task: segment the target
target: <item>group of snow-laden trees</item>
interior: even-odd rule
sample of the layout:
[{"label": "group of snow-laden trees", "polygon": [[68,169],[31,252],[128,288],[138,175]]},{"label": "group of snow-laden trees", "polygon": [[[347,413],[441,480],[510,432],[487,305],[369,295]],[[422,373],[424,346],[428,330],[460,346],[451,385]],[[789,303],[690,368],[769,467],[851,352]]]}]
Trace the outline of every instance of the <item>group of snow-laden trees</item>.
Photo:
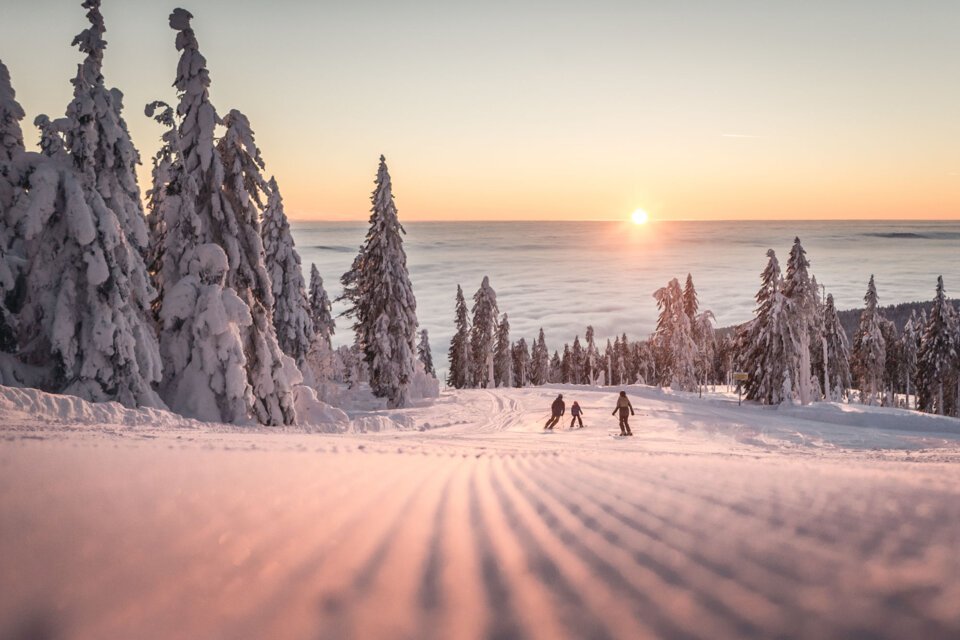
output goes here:
[{"label": "group of snow-laden trees", "polygon": [[485,276],[473,298],[472,317],[468,317],[467,305],[461,286],[457,287],[455,307],[455,332],[451,340],[448,352],[448,364],[447,385],[456,388],[492,388],[500,386],[513,387],[515,366],[514,347],[510,340],[510,327],[507,314],[499,315],[496,292],[490,284],[489,277]]},{"label": "group of snow-laden trees", "polygon": [[209,98],[210,77],[186,10],[176,8],[169,19],[180,55],[175,82],[179,100],[176,108],[159,101],[147,106],[146,112],[164,126],[161,149],[155,154],[145,213],[134,168],[141,161],[122,116],[122,93],[106,86],[102,70],[106,31],[99,0],[83,1],[90,25],[72,41],[85,56],[73,81],[73,97],[62,118],[37,117],[42,151],[26,152],[19,124],[25,114],[17,103],[6,66],[0,68],[0,382],[77,395],[91,401],[116,401],[128,406],[164,407],[204,420],[275,425],[295,423],[295,388],[305,377],[315,379],[313,356],[331,352],[330,337],[334,328],[327,296],[314,267],[308,294],[276,181],[263,178],[264,164],[247,118],[235,109],[221,119]]},{"label": "group of snow-laden trees", "polygon": [[729,369],[734,363],[749,376],[744,385],[747,398],[766,403],[857,400],[863,404],[914,407],[922,411],[960,416],[960,317],[945,295],[942,277],[938,279],[936,293],[929,314],[913,312],[899,332],[894,322],[882,316],[874,276],[870,276],[858,325],[850,345],[831,294],[821,300],[816,279],[808,274],[809,263],[798,238],[794,240],[786,275],[782,273],[774,250],[767,250],[768,262],[762,273],[754,320],[739,327],[734,344],[720,345],[720,358]]},{"label": "group of snow-laden trees", "polygon": [[681,289],[678,279],[673,279],[664,287],[657,290],[654,295],[659,311],[656,329],[651,341],[656,365],[655,381],[658,385],[686,391],[696,389],[700,391],[709,382],[716,382],[713,375],[716,341],[713,323],[714,315],[710,310],[700,311],[698,298],[691,274],[687,274],[685,286]]},{"label": "group of snow-laden trees", "polygon": [[407,406],[411,399],[411,390],[415,389],[420,396],[436,395],[439,386],[432,383],[432,360],[427,333],[422,333],[418,347],[416,303],[408,272],[402,236],[405,232],[399,221],[385,158],[381,156],[373,193],[370,225],[364,242],[350,269],[340,278],[344,288],[341,298],[350,305],[344,314],[354,319],[355,344],[367,369],[370,388],[375,396],[386,398],[388,406],[394,408]]}]

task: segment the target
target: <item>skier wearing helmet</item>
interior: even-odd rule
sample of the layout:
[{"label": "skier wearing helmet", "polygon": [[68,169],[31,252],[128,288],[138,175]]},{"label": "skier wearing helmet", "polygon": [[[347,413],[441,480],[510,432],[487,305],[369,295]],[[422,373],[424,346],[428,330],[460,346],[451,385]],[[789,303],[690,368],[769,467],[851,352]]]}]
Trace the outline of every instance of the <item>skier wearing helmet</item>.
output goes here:
[{"label": "skier wearing helmet", "polygon": [[551,417],[545,425],[544,430],[552,430],[554,426],[558,423],[560,419],[565,413],[565,405],[562,394],[558,394],[557,398],[553,402],[551,406]]}]

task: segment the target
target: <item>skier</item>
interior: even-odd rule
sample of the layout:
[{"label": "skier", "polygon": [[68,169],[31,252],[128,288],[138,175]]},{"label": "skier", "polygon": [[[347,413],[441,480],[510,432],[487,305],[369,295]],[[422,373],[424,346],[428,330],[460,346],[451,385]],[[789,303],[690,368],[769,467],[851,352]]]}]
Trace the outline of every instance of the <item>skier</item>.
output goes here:
[{"label": "skier", "polygon": [[552,430],[555,425],[559,422],[560,418],[565,412],[565,405],[562,394],[558,394],[557,398],[553,402],[551,406],[551,417],[545,425],[544,430]]},{"label": "skier", "polygon": [[571,414],[572,418],[570,426],[570,429],[573,429],[575,422],[579,422],[579,428],[583,429],[583,423],[581,417],[583,413],[581,408],[578,402],[574,401],[571,407]]},{"label": "skier", "polygon": [[629,415],[635,415],[634,410],[624,391],[620,391],[616,406],[612,415],[616,415],[619,410],[619,424],[621,432],[620,436],[631,436],[633,435],[628,422]]}]

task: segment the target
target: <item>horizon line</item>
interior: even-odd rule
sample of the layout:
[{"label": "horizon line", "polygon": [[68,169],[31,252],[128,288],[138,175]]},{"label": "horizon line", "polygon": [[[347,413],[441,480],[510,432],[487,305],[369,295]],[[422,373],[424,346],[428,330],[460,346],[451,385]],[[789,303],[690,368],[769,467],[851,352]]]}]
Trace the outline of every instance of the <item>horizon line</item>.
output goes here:
[{"label": "horizon line", "polygon": [[[565,218],[561,219],[543,218],[489,219],[476,218],[462,219],[408,219],[405,223],[503,223],[526,222],[576,223],[591,222],[602,223],[619,222],[639,226],[678,222],[782,222],[786,223],[805,222],[885,222],[889,223],[896,222],[907,223],[930,222],[960,223],[960,217],[954,218],[785,218],[781,219],[773,218],[694,218],[660,219],[652,218],[644,225],[635,225],[628,218],[590,219],[575,219]],[[322,222],[326,223],[345,222],[367,222],[369,218],[299,218],[289,217],[290,222]]]}]

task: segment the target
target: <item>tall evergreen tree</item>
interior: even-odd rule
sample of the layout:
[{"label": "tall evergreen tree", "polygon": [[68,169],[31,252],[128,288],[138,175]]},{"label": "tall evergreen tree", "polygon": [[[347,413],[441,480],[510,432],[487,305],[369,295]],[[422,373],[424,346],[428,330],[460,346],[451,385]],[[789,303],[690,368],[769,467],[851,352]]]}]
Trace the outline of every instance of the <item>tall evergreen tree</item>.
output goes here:
[{"label": "tall evergreen tree", "polygon": [[429,339],[428,330],[425,328],[420,331],[420,340],[417,349],[418,358],[423,365],[426,373],[431,376],[436,377],[436,373],[433,362]]},{"label": "tall evergreen tree", "polygon": [[786,331],[785,300],[781,290],[781,271],[775,252],[771,248],[767,252],[768,262],[761,275],[761,286],[755,297],[757,304],[754,319],[742,328],[738,336],[739,367],[750,376],[745,384],[746,398],[766,404],[778,404],[785,399],[785,384],[788,379],[785,338]]},{"label": "tall evergreen tree", "polygon": [[571,357],[570,382],[574,384],[584,384],[586,377],[585,378],[586,361],[585,352],[577,334],[573,343],[571,350]]},{"label": "tall evergreen tree", "polygon": [[514,387],[525,387],[530,383],[531,357],[525,338],[520,338],[513,348]]},{"label": "tall evergreen tree", "polygon": [[659,367],[659,383],[663,386],[670,386],[675,389],[686,390],[693,389],[697,383],[696,368],[697,346],[693,338],[693,332],[690,319],[686,313],[683,296],[678,280],[674,278],[665,286],[653,293],[660,311],[655,334],[655,344],[661,355],[661,367]]},{"label": "tall evergreen tree", "polygon": [[683,291],[683,308],[690,321],[693,324],[699,310],[699,302],[691,274],[688,273]]},{"label": "tall evergreen tree", "polygon": [[539,386],[547,383],[551,381],[550,369],[551,371],[550,356],[545,340],[544,328],[540,327],[537,339],[534,341],[531,356],[530,384],[534,386]]},{"label": "tall evergreen tree", "polygon": [[547,382],[554,383],[562,382],[563,375],[562,372],[562,361],[559,352],[555,350],[553,356],[550,358]]},{"label": "tall evergreen tree", "polygon": [[847,391],[852,385],[849,361],[849,348],[846,333],[841,325],[832,294],[828,294],[824,308],[823,333],[826,346],[826,355],[825,360],[826,372],[823,377],[825,384],[824,394],[827,400],[841,400],[846,397]]},{"label": "tall evergreen tree", "polygon": [[311,264],[311,270],[309,292],[309,305],[310,315],[317,337],[329,347],[332,343],[332,337],[335,332],[335,322],[332,315],[331,304],[323,284],[323,280],[318,271],[315,264]]},{"label": "tall evergreen tree", "polygon": [[919,320],[914,309],[905,325],[901,340],[900,352],[902,356],[902,365],[901,370],[903,378],[902,382],[906,397],[906,405],[909,409],[912,390],[912,382],[916,375],[917,369],[918,352],[920,347],[921,329],[918,325]]},{"label": "tall evergreen tree", "polygon": [[510,328],[507,314],[504,312],[498,325],[494,350],[494,377],[497,387],[512,387],[514,372],[510,338],[509,334]]},{"label": "tall evergreen tree", "polygon": [[449,368],[447,379],[447,384],[458,389],[469,387],[471,382],[470,328],[468,322],[467,308],[461,286],[458,283],[455,306],[455,323],[456,329],[450,344],[448,355]]},{"label": "tall evergreen tree", "polygon": [[[192,382],[183,373],[198,368],[191,359],[204,352],[195,342],[202,337],[191,329],[177,309],[165,309],[167,294],[177,288],[181,278],[195,278],[202,247],[213,242],[222,248],[228,260],[223,285],[247,306],[250,321],[236,324],[244,347],[243,375],[250,392],[233,394],[248,401],[247,416],[265,425],[291,424],[296,421],[292,387],[302,379],[299,371],[281,352],[272,320],[273,297],[261,239],[260,216],[266,184],[260,172],[264,166],[245,115],[233,110],[222,122],[208,97],[209,75],[190,22],[192,14],[179,8],[170,15],[170,27],[177,32],[176,45],[181,54],[175,84],[179,98],[176,137],[164,135],[175,158],[169,165],[171,183],[165,187],[155,180],[154,191],[160,194],[161,211],[152,210],[151,229],[162,248],[152,253],[157,282],[165,290],[158,315],[166,319],[160,338],[166,367],[163,390],[175,409]],[[223,138],[214,147],[214,127],[221,122],[227,127]],[[232,420],[241,421],[235,409],[223,413]],[[232,369],[227,376],[234,381],[239,375]],[[227,360],[235,367],[242,363],[236,358]],[[162,105],[148,105],[148,113]]]},{"label": "tall evergreen tree", "polygon": [[373,206],[366,240],[351,268],[342,278],[344,289],[343,297],[351,304],[345,314],[355,319],[356,342],[363,352],[370,374],[370,386],[375,395],[387,398],[391,407],[405,407],[409,400],[408,386],[415,371],[417,318],[416,303],[408,273],[402,236],[405,232],[398,219],[390,177],[385,160],[381,154],[375,189],[371,197]]},{"label": "tall evergreen tree", "polygon": [[563,354],[560,360],[560,382],[567,384],[572,383],[574,379],[574,365],[572,353],[569,344],[564,344]]},{"label": "tall evergreen tree", "polygon": [[602,367],[601,357],[595,341],[595,334],[593,326],[587,326],[585,336],[586,345],[585,349],[584,378],[583,382],[587,384],[596,385]]},{"label": "tall evergreen tree", "polygon": [[491,388],[495,386],[494,373],[494,343],[499,312],[497,307],[496,294],[489,282],[489,278],[485,276],[480,287],[473,297],[472,322],[470,340],[473,385],[482,388]]},{"label": "tall evergreen tree", "polygon": [[[16,233],[8,218],[21,183],[19,163],[25,152],[24,141],[20,122],[26,115],[17,100],[7,67],[0,60],[0,351],[14,352],[18,350],[15,311],[7,301],[8,296],[12,299],[21,273],[22,259],[20,243],[16,241]],[[5,382],[0,372],[0,385]]]},{"label": "tall evergreen tree", "polygon": [[604,380],[605,386],[612,386],[614,383],[614,366],[616,358],[616,352],[614,346],[608,337],[603,359],[605,378]]},{"label": "tall evergreen tree", "polygon": [[878,308],[878,297],[873,275],[871,275],[866,293],[864,297],[865,307],[861,315],[859,326],[854,337],[852,357],[852,367],[855,380],[860,390],[861,402],[872,405],[877,399],[877,394],[882,388],[886,357],[886,344],[881,329],[881,318]]},{"label": "tall evergreen tree", "polygon": [[785,356],[788,367],[788,378],[791,391],[803,405],[814,401],[811,373],[811,337],[817,323],[817,295],[808,272],[809,264],[799,238],[796,237],[790,253],[786,275],[782,286],[786,312]]},{"label": "tall evergreen tree", "polygon": [[312,318],[301,263],[284,209],[281,195],[275,179],[271,178],[268,184],[267,205],[263,212],[263,221],[261,229],[265,263],[269,277],[274,301],[273,312],[273,322],[281,349],[302,367],[316,331]]},{"label": "tall evergreen tree", "polygon": [[958,348],[955,331],[955,311],[947,299],[942,276],[938,276],[935,298],[926,322],[917,359],[916,390],[917,394],[917,409],[928,413],[949,414],[948,405],[951,383],[956,375]]},{"label": "tall evergreen tree", "polygon": [[164,406],[152,387],[160,379],[161,361],[149,309],[155,294],[140,252],[145,243],[143,215],[133,167],[139,159],[120,116],[120,92],[107,90],[102,73],[105,28],[97,0],[83,2],[90,25],[72,41],[86,55],[73,81],[74,93],[64,118],[53,121],[39,116],[45,158],[34,157],[23,178],[25,189],[7,219],[16,225],[23,247],[26,298],[20,316],[20,359],[39,365],[55,364],[46,389],[97,401],[115,400],[127,406]]}]

